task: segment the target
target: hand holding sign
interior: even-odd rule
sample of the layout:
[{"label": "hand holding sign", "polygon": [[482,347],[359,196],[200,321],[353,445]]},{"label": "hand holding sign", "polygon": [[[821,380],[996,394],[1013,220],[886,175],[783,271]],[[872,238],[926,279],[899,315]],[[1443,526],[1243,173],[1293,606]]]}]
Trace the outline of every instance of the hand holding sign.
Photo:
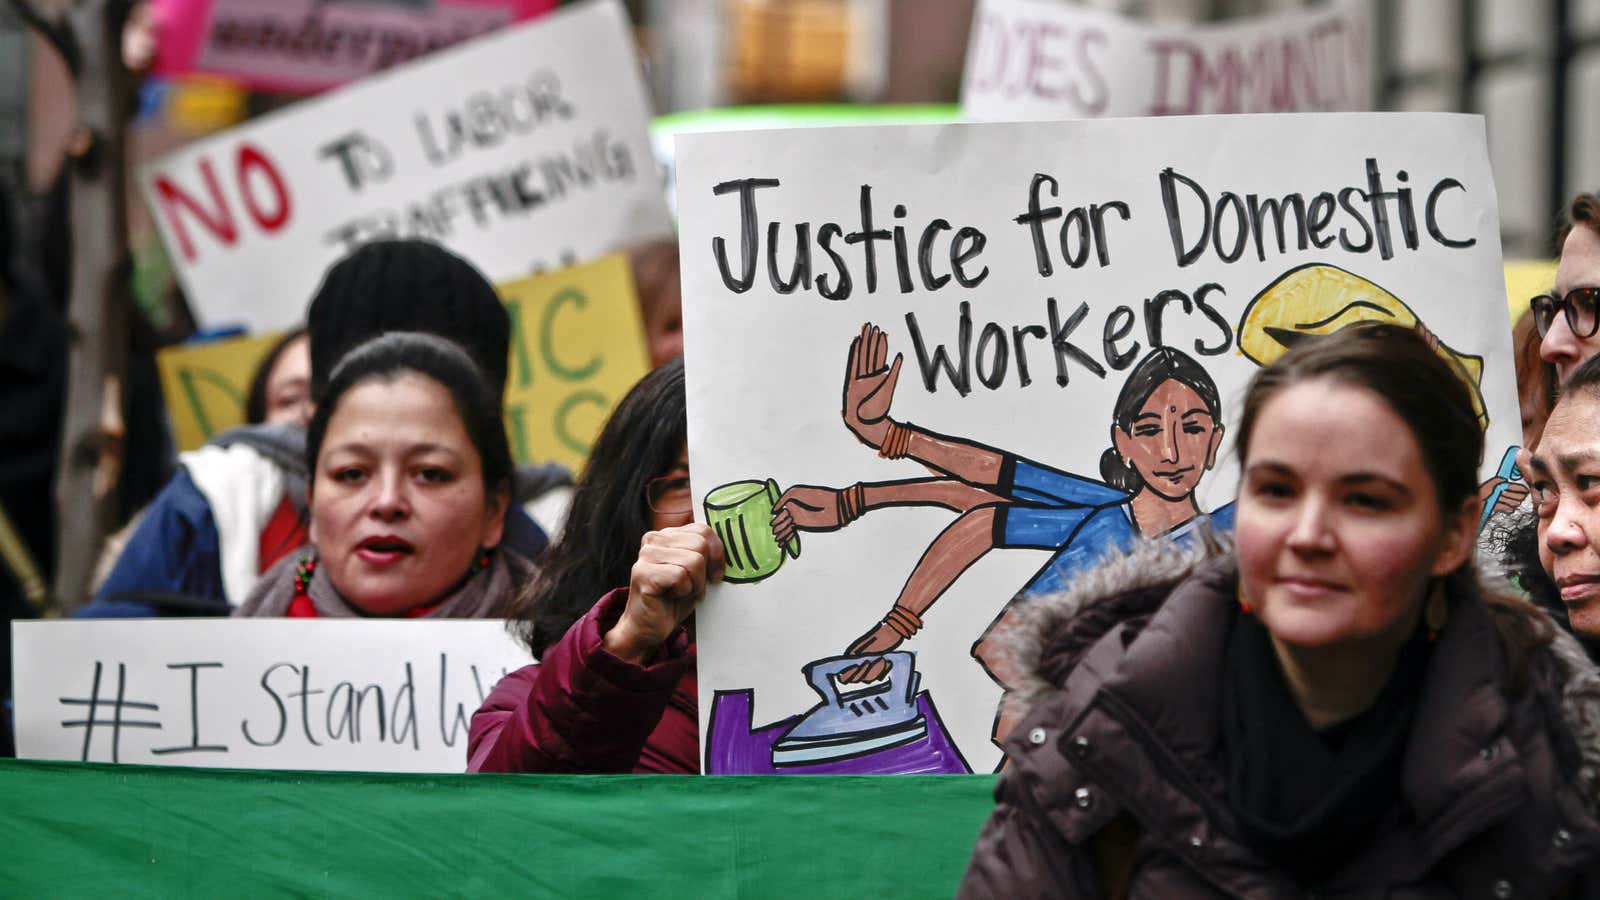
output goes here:
[{"label": "hand holding sign", "polygon": [[635,663],[647,660],[675,629],[687,619],[704,596],[708,582],[721,581],[724,561],[722,543],[709,527],[698,523],[649,532],[644,536],[639,556],[632,569],[626,608],[618,621],[603,637],[605,648],[618,657]]},{"label": "hand holding sign", "polygon": [[898,353],[891,367],[886,367],[887,336],[871,323],[863,324],[861,334],[852,341],[848,357],[844,394],[843,415],[846,426],[863,442],[875,448],[880,448],[889,430],[888,414],[903,359]]}]

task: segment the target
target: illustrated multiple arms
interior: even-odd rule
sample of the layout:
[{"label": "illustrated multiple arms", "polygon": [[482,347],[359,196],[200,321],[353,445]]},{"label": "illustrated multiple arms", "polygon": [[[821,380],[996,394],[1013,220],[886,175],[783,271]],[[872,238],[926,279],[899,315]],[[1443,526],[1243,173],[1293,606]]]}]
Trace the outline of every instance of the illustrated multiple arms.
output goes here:
[{"label": "illustrated multiple arms", "polygon": [[[1010,500],[992,490],[999,480],[1005,454],[973,442],[928,432],[888,416],[904,357],[898,354],[889,362],[887,335],[869,322],[852,341],[847,358],[841,413],[846,427],[863,443],[890,459],[911,458],[944,477],[855,485],[838,489],[800,484],[785,491],[774,508],[773,529],[780,541],[787,541],[799,531],[833,531],[846,526],[868,510],[891,506],[940,506],[962,514],[935,538],[913,569],[890,612],[874,628],[851,644],[847,652],[853,655],[883,653],[899,645],[922,627],[921,616],[965,570],[994,547],[995,506]],[[841,672],[840,681],[872,681],[885,674],[887,663],[878,659]]]}]

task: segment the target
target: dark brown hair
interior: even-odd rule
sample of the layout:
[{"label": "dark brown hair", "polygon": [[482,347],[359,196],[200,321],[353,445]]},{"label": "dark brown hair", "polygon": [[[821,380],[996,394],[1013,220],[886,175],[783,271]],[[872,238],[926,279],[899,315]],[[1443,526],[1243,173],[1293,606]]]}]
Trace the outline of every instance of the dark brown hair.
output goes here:
[{"label": "dark brown hair", "polygon": [[390,332],[370,339],[352,349],[335,365],[323,395],[307,428],[306,461],[314,485],[318,468],[318,457],[330,422],[342,398],[352,389],[371,380],[387,381],[412,373],[431,379],[449,392],[463,427],[480,458],[482,480],[487,495],[510,486],[514,465],[506,435],[499,396],[489,385],[487,376],[463,347],[434,334],[411,332]]},{"label": "dark brown hair", "polygon": [[1254,423],[1264,405],[1281,391],[1300,382],[1327,379],[1372,391],[1407,424],[1420,448],[1442,511],[1453,512],[1476,493],[1484,440],[1463,373],[1442,358],[1416,330],[1389,323],[1356,323],[1324,337],[1300,341],[1273,364],[1256,373],[1245,393],[1237,443],[1241,464],[1247,462]]},{"label": "dark brown hair", "polygon": [[595,443],[575,489],[560,539],[542,557],[539,575],[516,599],[508,616],[508,630],[537,657],[560,638],[608,591],[626,586],[644,536],[654,525],[645,494],[649,480],[672,472],[687,438],[686,398],[683,361],[678,358],[652,371],[629,391],[607,421]]},{"label": "dark brown hair", "polygon": [[1589,192],[1579,192],[1569,204],[1566,220],[1560,226],[1556,234],[1555,253],[1559,257],[1567,238],[1575,227],[1583,225],[1600,232],[1600,198]]},{"label": "dark brown hair", "polygon": [[258,366],[254,375],[248,392],[246,404],[246,423],[251,424],[260,424],[266,420],[268,399],[267,392],[273,369],[292,342],[307,335],[305,327],[296,327],[283,335],[269,350]]}]

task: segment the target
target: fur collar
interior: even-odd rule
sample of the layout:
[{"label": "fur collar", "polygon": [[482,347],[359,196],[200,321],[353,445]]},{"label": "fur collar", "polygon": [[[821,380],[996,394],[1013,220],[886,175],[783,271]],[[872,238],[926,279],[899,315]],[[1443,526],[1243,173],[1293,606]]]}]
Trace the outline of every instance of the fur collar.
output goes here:
[{"label": "fur collar", "polygon": [[1047,655],[1058,660],[1063,654],[1074,660],[1109,629],[1099,627],[1074,629],[1091,610],[1108,614],[1105,624],[1109,626],[1121,618],[1121,600],[1149,591],[1166,592],[1193,573],[1201,564],[1231,552],[1231,542],[1209,533],[1185,548],[1171,541],[1141,541],[1127,554],[1110,556],[1076,576],[1072,587],[1064,591],[1031,597],[1024,601],[1011,626],[996,635],[1010,661],[1009,671],[1019,672],[1019,683],[1006,702],[1020,704],[1019,713],[1060,690],[1068,671],[1059,671],[1061,664],[1047,665]]}]

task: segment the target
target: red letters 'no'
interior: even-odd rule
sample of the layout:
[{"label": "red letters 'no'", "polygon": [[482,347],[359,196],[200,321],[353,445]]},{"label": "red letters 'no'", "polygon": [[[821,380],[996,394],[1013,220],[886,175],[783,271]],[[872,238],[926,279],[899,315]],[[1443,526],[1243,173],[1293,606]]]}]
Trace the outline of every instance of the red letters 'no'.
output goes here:
[{"label": "red letters 'no'", "polygon": [[[223,192],[211,160],[202,156],[198,164],[208,203],[204,205],[165,175],[156,176],[155,187],[162,212],[186,262],[195,262],[196,250],[185,220],[184,212],[225,246],[233,246],[239,237],[232,207]],[[284,227],[291,217],[292,203],[287,184],[269,157],[251,143],[240,143],[234,161],[234,185],[250,218],[263,233],[271,233]],[[257,186],[264,180],[267,189],[265,198],[257,197]]]}]

